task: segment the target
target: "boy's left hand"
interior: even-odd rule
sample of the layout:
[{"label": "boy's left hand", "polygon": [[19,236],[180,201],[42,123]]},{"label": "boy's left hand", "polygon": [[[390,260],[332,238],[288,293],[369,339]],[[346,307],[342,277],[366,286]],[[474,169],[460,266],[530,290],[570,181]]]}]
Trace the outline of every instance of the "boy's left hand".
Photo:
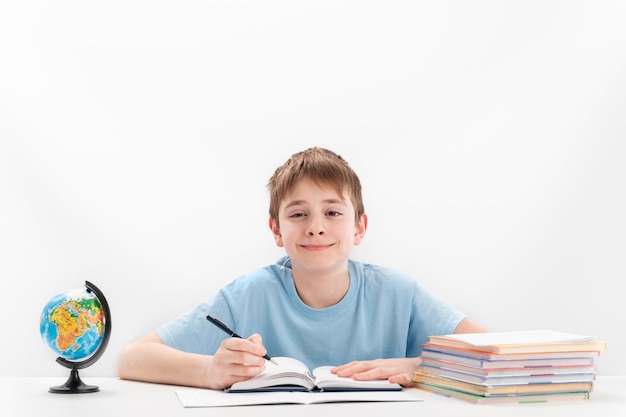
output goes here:
[{"label": "boy's left hand", "polygon": [[412,379],[417,368],[422,359],[419,358],[395,358],[391,359],[380,359],[365,361],[355,361],[333,368],[331,372],[341,377],[353,378],[355,380],[381,380],[385,379],[392,383],[397,383],[405,387],[410,387],[414,386]]}]

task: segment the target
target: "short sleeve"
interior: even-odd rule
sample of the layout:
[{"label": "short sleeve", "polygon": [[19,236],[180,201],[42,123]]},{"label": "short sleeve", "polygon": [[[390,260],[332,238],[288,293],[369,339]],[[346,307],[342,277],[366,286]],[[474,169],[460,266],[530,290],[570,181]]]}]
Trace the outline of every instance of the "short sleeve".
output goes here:
[{"label": "short sleeve", "polygon": [[418,356],[421,354],[422,344],[428,341],[429,336],[449,334],[453,333],[458,324],[467,316],[442,299],[436,296],[417,282],[415,282],[412,304],[412,314],[410,327],[413,337],[409,337],[409,346],[407,346],[408,356]]},{"label": "short sleeve", "polygon": [[164,344],[182,351],[201,354],[214,354],[217,350],[224,339],[229,336],[223,332],[206,320],[206,315],[211,314],[219,318],[226,323],[232,323],[232,317],[231,310],[221,291],[198,304],[195,308],[164,324],[157,328],[156,332]]}]

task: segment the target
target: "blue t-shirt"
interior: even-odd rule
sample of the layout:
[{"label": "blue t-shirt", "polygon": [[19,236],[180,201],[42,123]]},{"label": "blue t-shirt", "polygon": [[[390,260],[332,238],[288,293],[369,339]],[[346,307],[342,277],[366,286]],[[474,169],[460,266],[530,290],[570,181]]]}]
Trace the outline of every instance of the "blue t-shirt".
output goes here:
[{"label": "blue t-shirt", "polygon": [[183,351],[204,354],[213,354],[227,335],[205,319],[207,313],[217,317],[244,338],[254,333],[260,334],[268,354],[274,357],[287,356],[301,360],[311,369],[323,365],[340,365],[355,360],[368,360],[380,358],[416,357],[420,355],[422,345],[430,335],[451,334],[465,315],[421,287],[413,277],[388,268],[349,260],[350,287],[340,303],[327,308],[315,309],[304,304],[296,293],[289,257],[284,257],[275,264],[255,270],[236,279],[190,311],[155,329],[164,344]]}]

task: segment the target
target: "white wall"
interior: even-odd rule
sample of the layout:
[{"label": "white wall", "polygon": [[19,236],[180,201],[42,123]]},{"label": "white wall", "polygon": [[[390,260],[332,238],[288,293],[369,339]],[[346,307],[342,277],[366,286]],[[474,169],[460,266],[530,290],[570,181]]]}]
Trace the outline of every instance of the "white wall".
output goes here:
[{"label": "white wall", "polygon": [[79,287],[88,279],[104,290],[112,309],[113,336],[104,357],[81,375],[113,376],[121,347],[188,308],[239,274],[274,261],[283,253],[274,246],[267,224],[266,182],[274,169],[294,152],[316,144],[340,152],[361,175],[370,225],[365,242],[354,253],[355,258],[408,270],[431,289],[492,330],[547,328],[596,335],[610,344],[600,363],[599,374],[625,374],[624,298],[619,288],[626,274],[626,6],[621,1],[478,1],[346,1],[318,2],[264,1],[174,1],[67,2],[3,2],[0,8],[0,312],[3,319],[0,376],[67,376],[39,337],[38,322],[42,306],[58,290]]}]

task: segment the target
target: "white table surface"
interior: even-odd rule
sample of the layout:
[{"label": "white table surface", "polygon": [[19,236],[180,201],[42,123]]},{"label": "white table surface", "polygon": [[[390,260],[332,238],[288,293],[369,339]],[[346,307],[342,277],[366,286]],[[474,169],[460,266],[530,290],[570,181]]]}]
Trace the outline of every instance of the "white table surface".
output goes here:
[{"label": "white table surface", "polygon": [[153,417],[200,416],[295,416],[301,417],[314,416],[332,417],[369,416],[403,416],[418,415],[430,417],[437,416],[504,416],[508,417],[525,416],[540,417],[544,416],[573,417],[626,417],[626,376],[598,376],[595,388],[589,400],[546,403],[520,404],[476,405],[461,400],[443,397],[419,390],[423,402],[389,403],[350,403],[303,405],[274,405],[209,408],[184,408],[174,392],[181,387],[120,380],[116,378],[83,378],[84,383],[99,386],[100,392],[85,394],[54,394],[47,392],[50,386],[64,384],[65,378],[0,378],[0,417],[32,416],[67,417],[79,415],[91,417],[149,416]]}]

